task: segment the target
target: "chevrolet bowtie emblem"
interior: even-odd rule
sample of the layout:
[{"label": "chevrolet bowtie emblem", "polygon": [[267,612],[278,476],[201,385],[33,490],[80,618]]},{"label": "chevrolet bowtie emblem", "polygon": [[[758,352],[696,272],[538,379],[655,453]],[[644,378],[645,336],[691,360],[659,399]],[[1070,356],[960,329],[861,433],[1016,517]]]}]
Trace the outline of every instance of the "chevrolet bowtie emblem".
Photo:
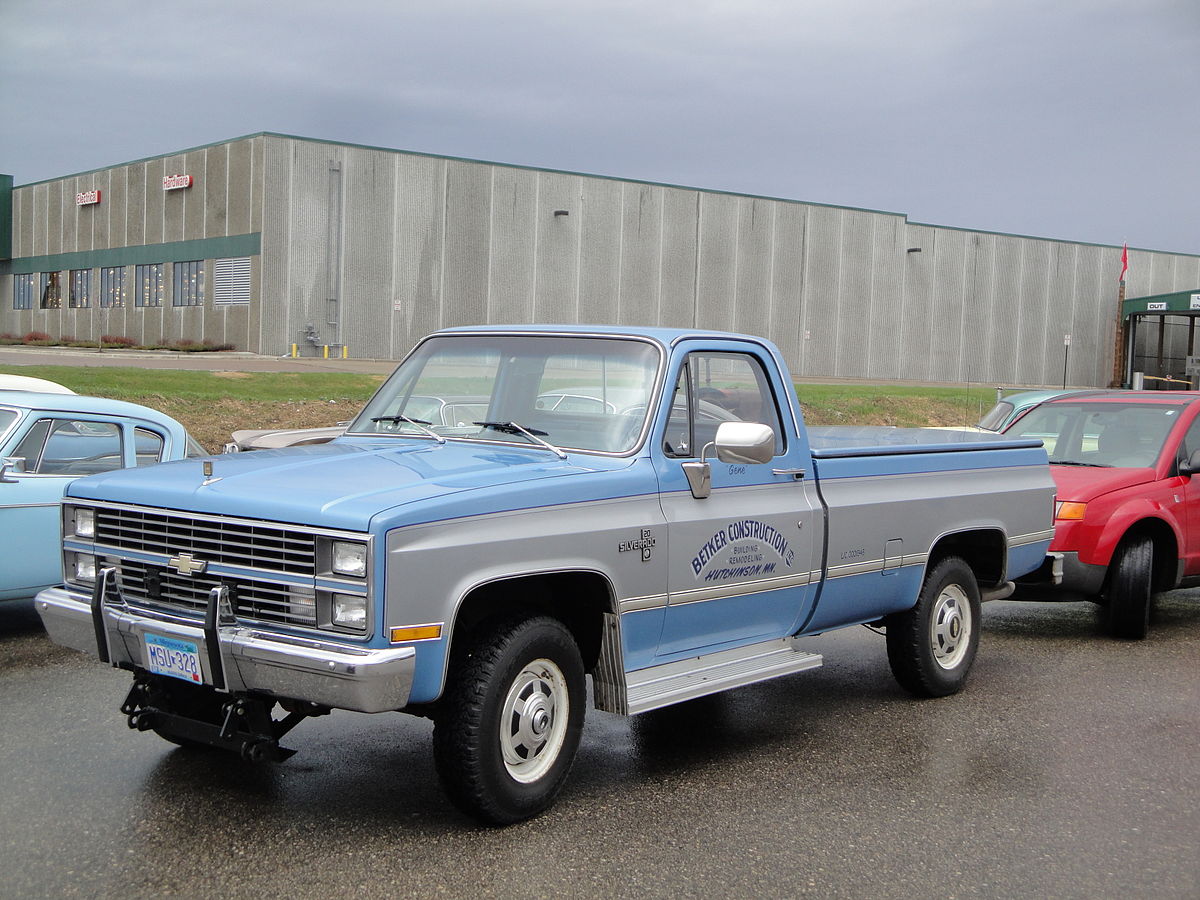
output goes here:
[{"label": "chevrolet bowtie emblem", "polygon": [[168,561],[167,565],[175,570],[182,575],[189,576],[204,572],[207,566],[207,561],[195,559],[191,554],[185,552],[172,557]]}]

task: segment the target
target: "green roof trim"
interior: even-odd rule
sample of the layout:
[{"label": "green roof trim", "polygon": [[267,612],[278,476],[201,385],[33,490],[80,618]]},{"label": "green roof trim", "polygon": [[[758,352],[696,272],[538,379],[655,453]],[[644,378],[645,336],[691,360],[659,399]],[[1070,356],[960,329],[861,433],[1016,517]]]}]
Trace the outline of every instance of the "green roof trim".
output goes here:
[{"label": "green roof trim", "polygon": [[1122,304],[1122,320],[1132,315],[1143,314],[1155,315],[1180,314],[1200,315],[1200,286],[1195,289],[1137,298],[1127,299]]},{"label": "green roof trim", "polygon": [[8,273],[16,274],[149,264],[207,259],[256,256],[261,254],[261,232],[204,239],[16,258],[3,267]]}]

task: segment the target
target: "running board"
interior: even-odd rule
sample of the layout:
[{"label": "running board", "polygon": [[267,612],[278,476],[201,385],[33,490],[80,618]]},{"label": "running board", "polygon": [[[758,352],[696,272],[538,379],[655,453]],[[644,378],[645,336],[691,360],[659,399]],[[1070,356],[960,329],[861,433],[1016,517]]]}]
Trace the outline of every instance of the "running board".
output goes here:
[{"label": "running board", "polygon": [[822,655],[798,649],[795,638],[785,638],[719,652],[627,673],[627,713],[633,715],[718,692],[818,667],[823,663]]}]

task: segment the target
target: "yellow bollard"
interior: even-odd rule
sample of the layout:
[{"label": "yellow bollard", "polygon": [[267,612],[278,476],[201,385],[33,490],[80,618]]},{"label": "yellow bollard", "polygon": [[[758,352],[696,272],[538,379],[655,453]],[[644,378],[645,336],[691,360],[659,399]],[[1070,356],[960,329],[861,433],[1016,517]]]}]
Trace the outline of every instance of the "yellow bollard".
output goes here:
[{"label": "yellow bollard", "polygon": [[344,344],[342,347],[342,359],[348,359],[348,349]]},{"label": "yellow bollard", "polygon": [[298,346],[296,343],[292,343],[291,348],[291,358],[298,358]]},{"label": "yellow bollard", "polygon": [[328,360],[329,356],[329,346],[324,344],[323,349],[323,358]]}]

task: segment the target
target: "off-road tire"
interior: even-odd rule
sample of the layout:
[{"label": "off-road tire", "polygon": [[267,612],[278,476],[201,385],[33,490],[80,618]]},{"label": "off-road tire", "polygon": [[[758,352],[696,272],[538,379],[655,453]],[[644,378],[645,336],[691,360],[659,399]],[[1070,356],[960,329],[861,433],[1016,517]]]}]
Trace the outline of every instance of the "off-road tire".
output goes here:
[{"label": "off-road tire", "polygon": [[912,609],[889,616],[885,622],[888,658],[893,674],[901,686],[914,695],[924,697],[940,697],[958,692],[965,683],[978,649],[980,625],[980,593],[973,571],[960,557],[945,557],[927,573],[916,604]]},{"label": "off-road tire", "polygon": [[586,693],[584,670],[577,644],[564,625],[550,616],[510,620],[477,629],[464,648],[454,654],[446,688],[434,717],[433,745],[436,768],[443,788],[457,808],[489,825],[504,825],[532,817],[546,809],[557,796],[571,768],[579,743],[584,718]]}]

